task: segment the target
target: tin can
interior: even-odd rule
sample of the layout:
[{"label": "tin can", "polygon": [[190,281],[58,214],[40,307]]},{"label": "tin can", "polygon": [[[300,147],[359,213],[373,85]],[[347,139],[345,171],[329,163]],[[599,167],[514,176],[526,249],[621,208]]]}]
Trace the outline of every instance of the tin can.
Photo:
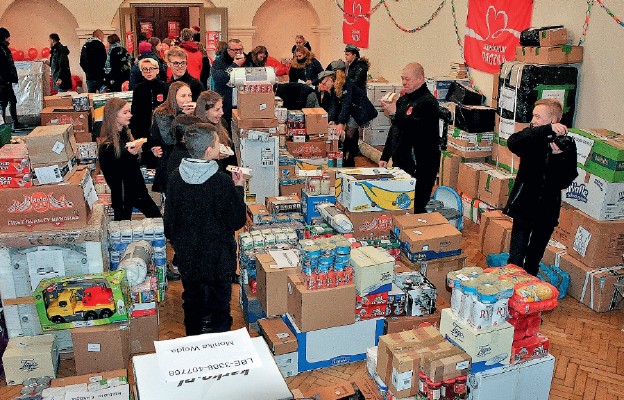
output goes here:
[{"label": "tin can", "polygon": [[317,284],[316,289],[325,289],[327,284],[327,271],[323,269],[324,270],[320,270],[317,274]]},{"label": "tin can", "polygon": [[344,284],[350,284],[353,280],[353,268],[350,266],[346,266],[344,269]]},{"label": "tin can", "polygon": [[326,287],[330,288],[337,287],[337,282],[336,277],[337,279],[336,272],[337,271],[331,270],[327,272],[327,282]]}]

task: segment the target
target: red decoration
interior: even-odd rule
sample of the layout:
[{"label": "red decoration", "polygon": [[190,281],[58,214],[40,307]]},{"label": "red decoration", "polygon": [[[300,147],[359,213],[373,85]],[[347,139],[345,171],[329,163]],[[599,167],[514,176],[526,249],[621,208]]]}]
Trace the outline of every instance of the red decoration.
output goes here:
[{"label": "red decoration", "polygon": [[35,48],[32,47],[28,49],[28,58],[31,60],[33,60],[37,58],[38,54],[38,50]]},{"label": "red decoration", "polygon": [[361,48],[368,48],[369,44],[370,21],[368,13],[370,12],[370,0],[344,0],[344,8],[345,12],[343,18],[343,42],[346,44],[353,44]]},{"label": "red decoration", "polygon": [[134,35],[132,31],[128,31],[130,32],[126,32],[126,39],[125,41],[128,52],[132,53],[134,50]]},{"label": "red decoration", "polygon": [[206,34],[206,50],[209,51],[216,51],[216,47],[218,42],[221,40],[221,36],[220,31],[207,31]]},{"label": "red decoration", "polygon": [[176,21],[169,21],[167,25],[168,27],[168,37],[172,38],[176,38],[179,37],[180,33],[180,22]]},{"label": "red decoration", "polygon": [[153,26],[152,22],[146,21],[142,22],[140,22],[140,30],[146,34],[146,36],[148,39],[152,37],[153,35]]},{"label": "red decoration", "polygon": [[41,51],[41,57],[44,58],[48,58],[50,55],[50,48],[46,47],[43,47]]},{"label": "red decoration", "polygon": [[470,0],[468,13],[464,55],[467,63],[470,67],[489,73],[498,73],[503,62],[515,60],[515,49],[519,44],[520,32],[530,27],[532,14],[533,0],[518,0],[514,1],[502,0]]},{"label": "red decoration", "polygon": [[24,51],[20,50],[16,50],[16,51],[14,55],[14,60],[17,61],[24,61],[25,57]]},{"label": "red decoration", "polygon": [[129,89],[129,81],[124,81],[121,86],[121,91],[128,91]]}]

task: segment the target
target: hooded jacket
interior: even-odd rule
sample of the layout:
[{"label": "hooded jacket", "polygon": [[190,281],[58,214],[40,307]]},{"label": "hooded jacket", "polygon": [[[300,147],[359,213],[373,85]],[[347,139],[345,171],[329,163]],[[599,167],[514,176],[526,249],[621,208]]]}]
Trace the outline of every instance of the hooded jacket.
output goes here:
[{"label": "hooded jacket", "polygon": [[17,72],[12,55],[7,42],[2,40],[0,43],[0,85],[5,85],[19,82]]},{"label": "hooded jacket", "polygon": [[107,56],[107,60],[105,64],[105,76],[106,84],[111,91],[114,92],[121,91],[121,87],[124,82],[129,80],[132,63],[132,55],[118,42],[110,45]]},{"label": "hooded jacket", "polygon": [[56,86],[56,80],[61,79],[60,89],[67,90],[72,89],[72,80],[68,56],[70,52],[68,48],[59,42],[57,42],[52,46],[50,56],[50,62],[53,86]]},{"label": "hooded jacket", "polygon": [[87,80],[103,82],[104,74],[104,68],[107,56],[105,45],[96,37],[90,37],[82,47],[80,57],[80,65],[85,73]]},{"label": "hooded jacket", "polygon": [[366,90],[366,84],[368,77],[368,73],[370,66],[370,62],[366,57],[362,57],[354,60],[347,68],[347,82],[350,82],[359,87]]},{"label": "hooded jacket", "polygon": [[203,53],[200,50],[198,43],[193,41],[182,42],[179,46],[187,53],[187,70],[190,75],[201,82]]},{"label": "hooded jacket", "polygon": [[294,58],[289,71],[289,82],[297,82],[300,80],[304,82],[310,80],[315,87],[319,82],[318,77],[319,73],[323,71],[323,68],[319,61],[315,58],[312,52],[309,57],[302,61],[300,61]]}]

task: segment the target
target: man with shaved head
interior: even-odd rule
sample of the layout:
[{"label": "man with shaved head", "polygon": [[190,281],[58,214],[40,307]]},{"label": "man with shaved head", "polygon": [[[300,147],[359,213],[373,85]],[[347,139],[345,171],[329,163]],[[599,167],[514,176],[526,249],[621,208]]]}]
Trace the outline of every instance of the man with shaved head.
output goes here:
[{"label": "man with shaved head", "polygon": [[385,114],[391,119],[392,125],[379,163],[379,167],[386,167],[388,162],[392,157],[393,165],[402,169],[416,178],[414,205],[414,213],[424,213],[426,205],[430,198],[432,189],[438,172],[440,159],[439,108],[438,102],[425,85],[425,78],[423,66],[416,62],[406,65],[402,72],[401,78],[403,89],[402,94],[397,101],[383,100],[381,104]]}]

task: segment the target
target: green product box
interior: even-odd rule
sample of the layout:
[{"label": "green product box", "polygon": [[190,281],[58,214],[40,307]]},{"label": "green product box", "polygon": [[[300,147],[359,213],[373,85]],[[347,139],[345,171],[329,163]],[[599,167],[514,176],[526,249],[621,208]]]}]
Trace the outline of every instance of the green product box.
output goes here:
[{"label": "green product box", "polygon": [[60,330],[79,327],[103,325],[116,322],[127,321],[130,313],[129,289],[124,270],[118,270],[104,273],[48,278],[41,281],[33,293],[40,322],[44,331]]},{"label": "green product box", "polygon": [[577,146],[577,161],[580,168],[609,182],[615,183],[624,182],[624,136],[612,131],[601,129],[583,129],[569,128],[569,135],[575,139]]}]

